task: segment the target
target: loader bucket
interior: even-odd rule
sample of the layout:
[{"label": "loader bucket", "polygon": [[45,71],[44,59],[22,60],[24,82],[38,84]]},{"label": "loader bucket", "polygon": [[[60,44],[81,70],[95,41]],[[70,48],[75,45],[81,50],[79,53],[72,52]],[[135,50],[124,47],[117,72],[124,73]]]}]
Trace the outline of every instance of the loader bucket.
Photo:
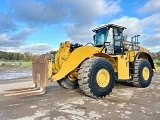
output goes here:
[{"label": "loader bucket", "polygon": [[4,91],[8,93],[4,96],[28,96],[44,94],[45,93],[45,89],[46,87],[51,81],[48,75],[48,72],[50,72],[48,69],[50,68],[48,67],[51,62],[50,63],[51,59],[51,56],[49,55],[40,55],[42,56],[37,56],[32,59],[32,75],[33,85],[28,87],[22,87],[20,88],[8,89]]}]

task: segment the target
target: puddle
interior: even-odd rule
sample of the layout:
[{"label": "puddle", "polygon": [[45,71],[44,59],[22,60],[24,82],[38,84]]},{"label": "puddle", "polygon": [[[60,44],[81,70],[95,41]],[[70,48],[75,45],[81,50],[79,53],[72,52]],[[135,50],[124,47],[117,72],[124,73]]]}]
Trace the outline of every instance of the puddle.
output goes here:
[{"label": "puddle", "polygon": [[0,80],[6,80],[19,78],[24,77],[32,76],[32,70],[29,68],[20,68],[12,69],[8,68],[10,69],[0,69]]}]

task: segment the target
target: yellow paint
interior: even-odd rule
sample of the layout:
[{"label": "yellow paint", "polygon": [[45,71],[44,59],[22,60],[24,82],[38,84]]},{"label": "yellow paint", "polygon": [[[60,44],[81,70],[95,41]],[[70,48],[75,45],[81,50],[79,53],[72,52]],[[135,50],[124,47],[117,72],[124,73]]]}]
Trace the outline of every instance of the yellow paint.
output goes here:
[{"label": "yellow paint", "polygon": [[55,63],[52,63],[52,73],[53,75],[57,73],[58,72],[55,66]]},{"label": "yellow paint", "polygon": [[139,51],[140,51],[144,52],[149,53],[149,50],[141,46],[139,46]]},{"label": "yellow paint", "polygon": [[122,79],[126,80],[130,79],[129,68],[129,63],[130,57],[132,54],[133,58],[130,58],[134,60],[135,59],[133,59],[138,52],[136,51],[132,52],[128,52],[128,54],[124,55],[110,55],[103,53],[98,53],[93,55],[105,58],[110,61],[112,65],[114,68],[114,72],[117,72],[118,74],[118,79],[119,79],[123,80]]},{"label": "yellow paint", "polygon": [[60,47],[56,54],[55,55],[55,59],[54,64],[55,62],[55,70],[56,68],[55,72],[56,70],[59,71],[60,70],[62,65],[68,58],[71,53],[69,52],[70,48],[70,42],[68,41],[64,42],[63,41],[60,45]]},{"label": "yellow paint", "polygon": [[[75,72],[75,70],[84,60],[93,57],[91,56],[101,57],[105,58],[110,61],[114,69],[114,72],[118,73],[118,79],[122,79],[126,80],[131,78],[129,72],[129,62],[134,62],[134,60],[136,56],[139,51],[128,51],[124,52],[127,54],[123,55],[109,55],[105,53],[104,54],[104,49],[101,54],[100,51],[103,49],[91,46],[83,46],[76,49],[71,53],[69,50],[70,50],[70,43],[71,42],[67,41],[60,44],[60,47],[58,51],[55,56],[55,59],[54,64],[52,70],[52,79],[55,81],[59,80],[66,76],[66,74],[71,81],[77,80],[77,69]],[[147,57],[143,52],[139,57],[139,59],[147,59]],[[141,47],[140,46],[141,51],[146,51],[147,53],[147,50]],[[157,67],[155,67],[154,71],[157,71]]]},{"label": "yellow paint", "polygon": [[[129,55],[129,62],[134,62],[134,60],[135,56],[140,52],[138,51],[129,51],[131,52],[127,52],[125,53]],[[143,51],[146,51],[141,53],[138,57],[137,59],[144,59],[148,60],[148,58],[146,54],[144,54],[148,52],[147,51],[148,50],[144,48],[143,47]],[[154,72],[158,72],[158,69],[156,64],[154,64],[154,69],[153,70]],[[150,60],[150,62],[151,62],[151,61]]]},{"label": "yellow paint", "polygon": [[108,71],[106,69],[103,69],[99,70],[96,76],[96,78],[97,84],[101,87],[106,87],[109,83],[110,79],[110,75]]},{"label": "yellow paint", "polygon": [[129,70],[129,57],[128,55],[128,59],[126,55],[116,55],[116,60],[118,67],[118,79],[119,79],[123,80],[121,79],[125,80],[130,79]]},{"label": "yellow paint", "polygon": [[129,56],[129,62],[134,62],[134,59],[136,55],[139,51],[129,51],[125,53]]},{"label": "yellow paint", "polygon": [[73,81],[77,80],[78,74],[78,68],[76,68],[76,69],[72,71],[67,75],[69,80],[72,81]]},{"label": "yellow paint", "polygon": [[123,44],[125,46],[125,50],[130,51],[132,51],[132,46],[135,47],[137,46],[139,48],[138,51],[149,53],[149,50],[148,49],[143,47],[139,45],[138,46],[134,44],[133,43],[128,41],[124,41]]},{"label": "yellow paint", "polygon": [[156,73],[158,73],[158,69],[157,64],[154,64],[154,68],[156,68],[152,70]]},{"label": "yellow paint", "polygon": [[62,43],[61,42],[60,47],[56,54],[55,55],[55,61],[54,59],[55,66],[55,68],[58,72],[60,69],[59,63],[59,59],[60,53],[61,53],[64,46],[64,43]]},{"label": "yellow paint", "polygon": [[[94,56],[106,58],[108,60],[109,60],[114,68],[114,72],[117,72],[117,64],[115,60],[113,59],[115,58],[111,58],[114,56],[111,56],[105,53],[96,53],[98,54],[94,54]],[[115,57],[116,57],[116,56],[115,55]]]},{"label": "yellow paint", "polygon": [[144,67],[142,71],[142,75],[144,79],[144,80],[148,80],[150,73],[148,68],[146,67]]},{"label": "yellow paint", "polygon": [[84,46],[80,47],[76,49],[72,52],[67,60],[67,61],[62,64],[60,69],[57,74],[53,75],[52,78],[55,81],[59,80],[66,76],[66,75],[72,71],[76,68],[77,68],[79,64],[83,62],[84,60],[93,56],[93,54],[97,53],[102,49],[100,48],[99,48],[91,46]]},{"label": "yellow paint", "polygon": [[50,59],[48,62],[48,78],[51,78],[52,74],[52,63]]}]

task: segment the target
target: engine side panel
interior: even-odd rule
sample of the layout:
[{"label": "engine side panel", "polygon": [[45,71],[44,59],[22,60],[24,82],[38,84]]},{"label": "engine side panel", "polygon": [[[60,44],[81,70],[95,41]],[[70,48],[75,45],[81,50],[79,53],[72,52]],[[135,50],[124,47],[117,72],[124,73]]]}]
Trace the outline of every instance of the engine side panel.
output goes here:
[{"label": "engine side panel", "polygon": [[122,80],[126,80],[130,79],[129,68],[129,57],[125,55],[121,56],[122,55],[115,55],[117,56],[116,61],[118,65],[118,79]]}]

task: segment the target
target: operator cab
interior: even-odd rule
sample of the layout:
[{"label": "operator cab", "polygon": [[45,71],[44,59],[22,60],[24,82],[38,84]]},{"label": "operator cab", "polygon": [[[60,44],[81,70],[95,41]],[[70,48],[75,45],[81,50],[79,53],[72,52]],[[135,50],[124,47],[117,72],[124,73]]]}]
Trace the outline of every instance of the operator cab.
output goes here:
[{"label": "operator cab", "polygon": [[109,25],[105,25],[92,30],[94,33],[95,31],[95,35],[93,36],[94,40],[94,45],[97,47],[104,47],[106,42],[107,44],[106,48],[105,48],[108,54],[121,54],[125,51],[123,51],[123,47],[122,42],[124,41],[123,34],[123,30],[127,28],[120,26],[112,24],[107,24]]}]

